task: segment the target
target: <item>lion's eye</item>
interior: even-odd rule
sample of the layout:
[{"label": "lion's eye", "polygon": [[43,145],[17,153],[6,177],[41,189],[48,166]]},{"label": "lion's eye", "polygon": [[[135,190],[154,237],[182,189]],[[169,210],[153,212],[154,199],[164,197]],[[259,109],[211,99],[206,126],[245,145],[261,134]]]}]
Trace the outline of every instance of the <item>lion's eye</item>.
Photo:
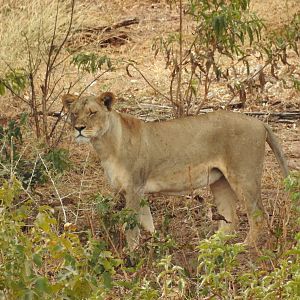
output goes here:
[{"label": "lion's eye", "polygon": [[89,116],[91,117],[96,114],[96,112],[90,111]]}]

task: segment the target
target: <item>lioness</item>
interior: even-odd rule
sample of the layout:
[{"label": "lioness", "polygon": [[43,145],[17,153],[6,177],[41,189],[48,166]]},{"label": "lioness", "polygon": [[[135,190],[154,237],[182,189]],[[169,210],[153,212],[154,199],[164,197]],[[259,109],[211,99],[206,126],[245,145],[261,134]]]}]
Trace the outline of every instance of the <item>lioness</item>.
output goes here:
[{"label": "lioness", "polygon": [[[220,221],[219,228],[226,231],[233,230],[237,222],[236,207],[237,200],[242,201],[246,208],[250,229],[246,239],[247,244],[256,242],[264,222],[264,217],[261,199],[261,183],[265,146],[265,140],[270,145],[276,157],[284,176],[288,176],[288,167],[281,148],[269,126],[258,120],[241,114],[225,111],[219,111],[199,116],[189,117],[161,122],[144,122],[132,116],[112,110],[112,106],[115,101],[114,93],[106,92],[98,96],[79,97],[68,94],[62,97],[64,107],[70,112],[71,122],[75,129],[75,139],[80,142],[90,142],[99,156],[106,175],[115,191],[125,197],[127,207],[137,213],[139,222],[147,231],[154,232],[154,225],[149,206],[140,206],[140,200],[143,195],[150,193],[183,194],[204,186],[210,185],[218,211],[227,221]],[[127,244],[132,250],[138,244],[139,234],[139,227],[126,231]]]}]

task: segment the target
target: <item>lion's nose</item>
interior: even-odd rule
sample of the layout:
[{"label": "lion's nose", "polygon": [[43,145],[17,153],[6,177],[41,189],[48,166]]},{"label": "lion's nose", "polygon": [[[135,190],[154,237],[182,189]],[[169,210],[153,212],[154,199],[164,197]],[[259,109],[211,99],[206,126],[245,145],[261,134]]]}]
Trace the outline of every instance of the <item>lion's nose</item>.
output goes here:
[{"label": "lion's nose", "polygon": [[80,132],[86,128],[86,126],[80,125],[76,126],[75,125],[75,129]]}]

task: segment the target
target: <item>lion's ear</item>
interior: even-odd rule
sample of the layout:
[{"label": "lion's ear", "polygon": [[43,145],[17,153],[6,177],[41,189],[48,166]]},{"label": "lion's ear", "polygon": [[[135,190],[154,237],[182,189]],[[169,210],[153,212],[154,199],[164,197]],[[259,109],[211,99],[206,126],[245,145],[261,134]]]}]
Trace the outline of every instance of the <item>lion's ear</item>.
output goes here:
[{"label": "lion's ear", "polygon": [[71,104],[78,99],[78,96],[70,94],[66,94],[62,96],[62,100],[63,106],[64,107],[66,111],[69,111]]},{"label": "lion's ear", "polygon": [[108,110],[111,111],[112,107],[112,106],[116,100],[115,95],[113,93],[109,92],[105,92],[103,93],[99,96],[98,100],[105,105]]}]

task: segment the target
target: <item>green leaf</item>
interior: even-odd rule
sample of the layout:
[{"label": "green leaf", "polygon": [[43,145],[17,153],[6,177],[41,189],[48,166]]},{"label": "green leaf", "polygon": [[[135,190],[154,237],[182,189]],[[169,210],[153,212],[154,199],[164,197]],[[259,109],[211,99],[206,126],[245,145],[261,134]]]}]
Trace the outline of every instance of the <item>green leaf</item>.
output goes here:
[{"label": "green leaf", "polygon": [[38,254],[36,253],[32,256],[34,263],[37,265],[35,266],[41,267],[43,263],[42,257]]},{"label": "green leaf", "polygon": [[5,93],[5,86],[0,80],[0,94],[2,97]]},{"label": "green leaf", "polygon": [[103,281],[105,288],[110,289],[111,289],[113,285],[112,284],[112,280],[111,275],[110,273],[105,271],[105,273],[104,271],[102,275],[103,277]]},{"label": "green leaf", "polygon": [[247,26],[247,32],[249,37],[250,45],[252,45],[253,39],[253,32],[251,27],[249,26]]},{"label": "green leaf", "polygon": [[219,39],[220,39],[222,35],[226,28],[225,17],[222,15],[218,15],[220,16],[214,16],[212,20],[212,26],[218,40]]},{"label": "green leaf", "polygon": [[47,278],[43,277],[38,277],[40,278],[37,278],[35,282],[35,286],[36,290],[40,293],[50,293],[51,291],[51,289]]},{"label": "green leaf", "polygon": [[77,280],[76,280],[73,288],[74,296],[76,296],[76,299],[85,299],[89,298],[90,295],[92,290],[90,281],[83,277],[79,277],[79,275]]},{"label": "green leaf", "polygon": [[40,228],[47,233],[50,233],[51,231],[51,225],[52,225],[56,224],[56,220],[45,213],[40,213],[42,212],[38,213],[35,224]]}]

